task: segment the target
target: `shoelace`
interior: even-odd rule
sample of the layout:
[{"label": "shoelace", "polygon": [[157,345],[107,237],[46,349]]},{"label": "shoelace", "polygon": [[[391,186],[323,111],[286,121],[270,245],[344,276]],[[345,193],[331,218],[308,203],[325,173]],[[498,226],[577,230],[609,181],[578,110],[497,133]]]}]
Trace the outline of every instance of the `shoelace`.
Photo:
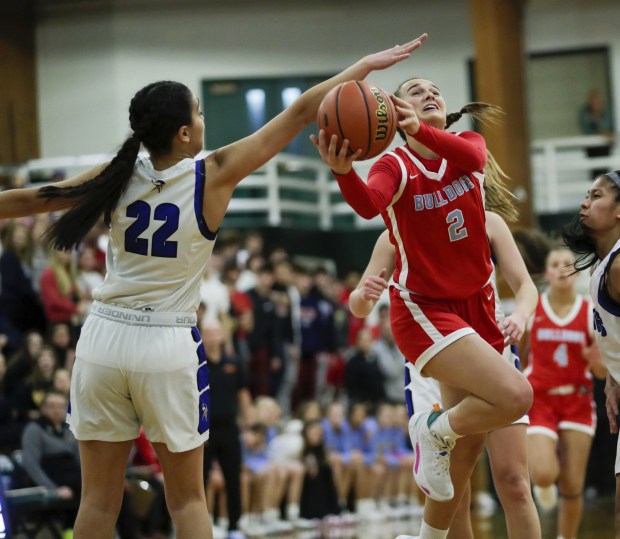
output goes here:
[{"label": "shoelace", "polygon": [[436,475],[445,474],[449,474],[450,464],[450,453],[457,441],[449,437],[443,438],[438,434],[431,432],[431,434],[436,444],[434,464],[434,471]]}]

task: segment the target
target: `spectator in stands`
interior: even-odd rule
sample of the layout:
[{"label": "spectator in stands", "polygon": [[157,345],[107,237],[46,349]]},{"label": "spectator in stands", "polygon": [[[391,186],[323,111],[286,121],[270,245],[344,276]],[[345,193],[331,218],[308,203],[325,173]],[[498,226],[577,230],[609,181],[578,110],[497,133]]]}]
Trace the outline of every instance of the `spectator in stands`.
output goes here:
[{"label": "spectator in stands", "polygon": [[0,257],[0,315],[5,319],[17,330],[22,333],[34,328],[42,333],[45,329],[46,319],[39,298],[34,288],[32,278],[32,264],[33,244],[31,232],[29,226],[22,221],[12,220],[5,226],[2,239],[3,251]]},{"label": "spectator in stands", "polygon": [[330,514],[335,515],[340,513],[340,507],[338,503],[338,498],[331,467],[328,461],[327,453],[324,441],[322,423],[318,420],[312,420],[304,424],[303,433],[304,442],[303,459],[305,472],[300,503],[300,515],[306,519],[320,519]]},{"label": "spectator in stands", "polygon": [[227,328],[230,308],[230,294],[227,288],[222,281],[222,275],[224,260],[220,253],[214,252],[208,260],[205,273],[204,273],[200,288],[201,301],[205,304],[206,308],[205,316],[211,320],[217,320],[223,323]]},{"label": "spectator in stands", "polygon": [[45,345],[41,349],[31,374],[17,386],[11,397],[12,404],[17,414],[18,419],[23,421],[40,419],[40,406],[46,393],[52,390],[53,384],[54,373],[57,367],[57,359],[52,347]]},{"label": "spectator in stands", "polygon": [[36,330],[29,330],[24,336],[21,346],[9,359],[7,364],[6,381],[7,395],[10,396],[19,385],[24,380],[30,375],[36,363],[36,360],[40,353],[43,345],[43,338],[40,332]]},{"label": "spectator in stands", "polygon": [[235,262],[229,261],[224,268],[223,277],[223,281],[229,291],[230,303],[230,309],[229,316],[230,320],[231,342],[228,352],[237,356],[241,362],[242,368],[246,371],[249,364],[250,356],[250,351],[248,337],[254,328],[254,318],[253,303],[251,298],[247,293],[236,289],[236,284],[240,271]]},{"label": "spectator in stands", "polygon": [[95,249],[89,246],[85,246],[80,251],[78,255],[77,267],[78,271],[78,284],[83,300],[88,302],[88,308],[92,302],[92,291],[103,282],[104,277],[100,269],[100,264],[97,259]]},{"label": "spectator in stands", "polygon": [[376,355],[379,367],[384,377],[384,386],[385,396],[388,401],[395,404],[405,404],[403,385],[403,381],[406,359],[395,343],[389,318],[389,305],[382,304],[378,309],[379,313],[379,338],[372,344],[372,352]]},{"label": "spectator in stands", "polygon": [[358,332],[356,347],[349,352],[345,367],[345,387],[350,405],[361,402],[368,403],[371,407],[371,414],[375,411],[378,404],[386,399],[385,385],[385,377],[380,365],[377,355],[373,350],[373,341],[370,329],[364,328]]},{"label": "spectator in stands", "polygon": [[273,300],[273,289],[274,279],[272,266],[265,264],[258,271],[258,279],[255,287],[247,292],[253,302],[254,322],[254,327],[248,338],[251,353],[249,369],[252,374],[250,381],[250,390],[253,397],[264,395],[276,396],[282,380],[283,362],[279,354],[282,348],[282,337],[279,333],[279,326],[276,313],[276,306]]},{"label": "spectator in stands", "polygon": [[293,408],[297,407],[302,401],[317,398],[317,373],[320,356],[326,353],[329,348],[333,321],[331,317],[333,310],[330,304],[323,297],[314,285],[313,278],[307,269],[299,267],[296,273],[296,285],[299,291],[300,297],[301,356],[297,384],[293,393]]},{"label": "spectator in stands", "polygon": [[[262,396],[255,400],[256,417],[257,421],[266,427],[266,439],[268,450],[268,454],[271,466],[275,471],[277,482],[274,489],[274,496],[276,507],[280,506],[282,500],[286,499],[286,516],[292,523],[299,518],[299,506],[303,477],[303,468],[299,459],[302,445],[301,438],[297,445],[293,431],[285,429],[290,425],[282,420],[282,409],[274,398]],[[276,520],[279,514],[277,510],[277,514],[272,512],[270,520]],[[295,427],[296,423],[292,422],[291,427]]]},{"label": "spectator in stands", "polygon": [[346,420],[344,406],[341,402],[334,402],[327,406],[326,415],[322,422],[324,441],[327,452],[327,459],[331,467],[338,496],[338,501],[340,508],[344,510],[347,506],[347,501],[351,485],[352,476],[351,465],[351,439],[349,426]]},{"label": "spectator in stands", "polygon": [[271,465],[268,454],[267,436],[267,429],[265,425],[258,423],[253,423],[242,430],[242,453],[243,471],[241,476],[242,484],[242,496],[245,515],[241,523],[242,530],[247,530],[260,535],[269,533],[274,522],[274,510],[277,506],[276,494],[278,481],[276,469]]},{"label": "spectator in stands", "polygon": [[246,265],[241,268],[241,271],[236,284],[236,288],[242,292],[246,292],[257,286],[258,278],[258,274],[260,270],[266,263],[265,258],[261,253],[254,253],[248,257]]},{"label": "spectator in stands", "polygon": [[52,386],[53,390],[64,395],[69,399],[70,394],[71,374],[69,370],[64,368],[59,368],[55,370],[53,377],[53,382]]},{"label": "spectator in stands", "polygon": [[52,221],[50,214],[40,214],[33,217],[33,222],[31,232],[33,244],[32,263],[32,283],[35,290],[39,295],[40,292],[40,278],[43,271],[48,264],[50,249],[44,239],[44,234],[51,227]]},{"label": "spectator in stands", "polygon": [[211,416],[210,437],[205,445],[204,462],[204,476],[205,484],[209,483],[212,461],[217,461],[221,470],[225,486],[228,517],[228,531],[230,539],[234,538],[238,528],[239,519],[241,515],[241,454],[240,433],[238,425],[241,418],[248,422],[251,402],[245,371],[237,358],[226,354],[224,344],[224,336],[221,324],[218,320],[205,319],[202,323],[201,334],[209,366],[209,376],[211,391],[210,412]]},{"label": "spectator in stands", "polygon": [[377,428],[376,420],[372,417],[368,417],[368,410],[365,403],[355,403],[349,409],[348,421],[351,444],[351,461],[353,465],[352,485],[355,491],[356,503],[356,511],[360,518],[365,519],[372,518],[377,508],[374,499],[377,486],[377,482],[382,471],[382,467],[376,460],[376,450],[375,435]]},{"label": "spectator in stands", "polygon": [[43,270],[40,281],[41,297],[48,321],[53,324],[62,323],[69,325],[73,336],[76,336],[90,305],[90,300],[83,299],[79,282],[77,265],[71,251],[59,250],[53,250],[50,254],[48,267]]},{"label": "spectator in stands", "polygon": [[49,328],[47,342],[54,348],[59,366],[71,370],[72,368],[75,350],[74,343],[69,325],[65,323],[54,323]]},{"label": "spectator in stands", "polygon": [[5,375],[6,373],[6,361],[4,355],[0,354],[0,453],[8,453],[20,446],[22,432],[25,424],[17,421],[17,415],[6,393]]},{"label": "spectator in stands", "polygon": [[243,242],[243,247],[238,250],[236,254],[236,259],[237,265],[241,268],[245,268],[249,266],[248,261],[251,256],[256,255],[263,255],[264,240],[262,234],[256,230],[251,230],[246,233]]},{"label": "spectator in stands", "polygon": [[[599,89],[592,89],[588,94],[586,103],[581,107],[578,118],[581,131],[584,135],[601,135],[607,139],[607,143],[599,146],[591,146],[586,148],[587,157],[604,157],[610,154],[611,147],[614,141],[614,127],[612,114],[610,108],[606,106],[602,93]],[[609,167],[604,167],[593,169],[590,174],[592,180],[602,174],[606,173]]]},{"label": "spectator in stands", "polygon": [[[275,297],[276,303],[276,310],[282,330],[283,340],[282,338],[284,365],[283,378],[277,398],[285,416],[291,416],[292,406],[292,395],[299,370],[301,336],[300,313],[300,294],[294,283],[295,278],[294,269],[288,257],[275,261],[274,266],[274,276],[275,280],[273,290],[279,294]],[[270,258],[279,258],[274,255],[279,251],[273,251]],[[285,250],[282,255],[286,255]]]},{"label": "spectator in stands", "polygon": [[[80,496],[81,486],[80,459],[77,440],[73,436],[65,422],[65,418],[68,402],[64,395],[53,391],[44,393],[40,407],[40,415],[38,419],[29,423],[24,429],[22,437],[22,465],[29,477],[36,486],[42,486],[52,490],[62,499],[76,501],[75,510]],[[75,512],[71,512],[65,522],[65,527],[70,528],[75,517]]]}]

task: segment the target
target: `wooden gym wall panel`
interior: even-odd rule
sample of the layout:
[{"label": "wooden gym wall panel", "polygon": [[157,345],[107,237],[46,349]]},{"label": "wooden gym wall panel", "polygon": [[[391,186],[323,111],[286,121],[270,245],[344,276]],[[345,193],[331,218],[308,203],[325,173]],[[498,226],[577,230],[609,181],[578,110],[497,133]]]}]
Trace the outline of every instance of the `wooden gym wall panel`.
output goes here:
[{"label": "wooden gym wall panel", "polygon": [[35,50],[35,21],[31,2],[27,0],[3,0],[0,4],[0,164],[18,164],[28,159],[38,157],[39,151],[38,125],[36,99]]},{"label": "wooden gym wall panel", "polygon": [[523,203],[518,204],[520,212],[519,224],[523,226],[533,226],[533,216],[529,142],[524,73],[525,54],[523,48],[523,20],[524,0],[470,0],[471,17],[475,48],[475,83],[477,100],[501,106],[506,114],[502,123],[498,125],[481,127],[488,146],[500,165],[511,178],[510,188],[514,192],[524,192],[527,196]]}]

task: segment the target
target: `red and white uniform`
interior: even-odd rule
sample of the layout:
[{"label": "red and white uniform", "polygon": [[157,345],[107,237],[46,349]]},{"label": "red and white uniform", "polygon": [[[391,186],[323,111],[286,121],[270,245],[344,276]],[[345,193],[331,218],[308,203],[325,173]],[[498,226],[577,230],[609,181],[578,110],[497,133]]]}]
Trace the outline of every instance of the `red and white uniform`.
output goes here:
[{"label": "red and white uniform", "polygon": [[578,295],[569,313],[563,317],[557,316],[551,307],[547,293],[542,293],[531,324],[528,365],[524,373],[534,389],[534,399],[530,414],[530,426],[527,433],[546,434],[556,439],[558,430],[566,429],[577,430],[593,435],[596,423],[595,414],[595,407],[592,394],[593,379],[581,350],[592,343],[593,339],[590,330],[592,326],[592,309],[589,301]]},{"label": "red and white uniform", "polygon": [[384,155],[372,166],[366,185],[353,170],[348,175],[336,176],[345,200],[363,217],[371,218],[380,213],[388,227],[391,242],[395,248],[395,270],[390,290],[392,327],[397,344],[406,357],[420,370],[435,354],[464,335],[477,332],[501,353],[503,349],[503,339],[494,318],[495,296],[490,279],[492,271],[490,250],[485,228],[483,177],[482,171],[486,161],[486,146],[483,138],[475,132],[449,133],[421,123],[416,139],[441,157],[437,159],[424,159],[406,145]]}]

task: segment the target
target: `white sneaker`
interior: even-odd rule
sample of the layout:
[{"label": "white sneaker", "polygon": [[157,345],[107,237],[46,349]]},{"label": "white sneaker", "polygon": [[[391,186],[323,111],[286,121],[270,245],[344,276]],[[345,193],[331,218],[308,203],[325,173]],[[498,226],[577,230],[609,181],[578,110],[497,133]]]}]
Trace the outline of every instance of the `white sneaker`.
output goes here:
[{"label": "white sneaker", "polygon": [[395,538],[396,539],[417,539],[420,537],[418,536],[404,535],[400,535]]},{"label": "white sneaker", "polygon": [[443,438],[432,432],[429,427],[429,422],[431,423],[444,412],[420,412],[413,415],[409,421],[409,433],[414,451],[415,457],[413,469],[414,478],[419,487],[432,499],[438,501],[450,501],[454,496],[454,489],[450,476],[450,453],[456,442],[454,439],[447,437]]},{"label": "white sneaker", "polygon": [[534,498],[538,506],[542,509],[546,511],[550,511],[554,509],[557,505],[558,501],[558,496],[557,485],[554,484],[547,487],[541,487],[534,485],[533,490]]}]

